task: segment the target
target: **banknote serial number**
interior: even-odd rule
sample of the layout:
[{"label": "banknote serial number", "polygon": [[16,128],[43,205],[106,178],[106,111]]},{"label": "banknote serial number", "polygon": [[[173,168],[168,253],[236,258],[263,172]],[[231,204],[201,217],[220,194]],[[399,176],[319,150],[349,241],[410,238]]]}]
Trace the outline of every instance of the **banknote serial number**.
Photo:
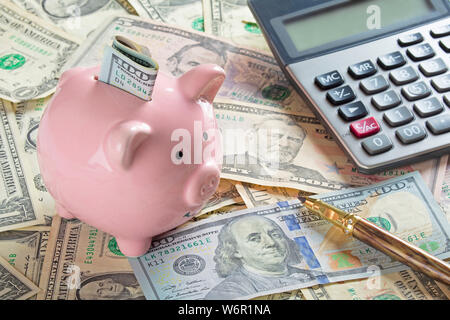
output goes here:
[{"label": "banknote serial number", "polygon": [[145,262],[150,260],[148,259],[156,259],[169,254],[197,247],[206,245],[212,242],[212,240],[208,237],[206,238],[197,240],[190,242],[184,243],[153,253],[147,253],[144,257]]}]

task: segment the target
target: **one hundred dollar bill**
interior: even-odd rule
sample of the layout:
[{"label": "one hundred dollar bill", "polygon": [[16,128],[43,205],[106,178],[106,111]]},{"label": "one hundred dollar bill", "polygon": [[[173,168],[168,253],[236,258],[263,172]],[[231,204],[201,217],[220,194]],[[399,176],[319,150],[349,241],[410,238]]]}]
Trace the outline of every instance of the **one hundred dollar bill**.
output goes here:
[{"label": "one hundred dollar bill", "polygon": [[313,117],[310,110],[289,84],[274,58],[267,54],[237,46],[224,40],[198,32],[182,29],[164,24],[129,16],[130,17],[115,17],[108,20],[88,39],[72,58],[66,67],[99,65],[103,56],[103,48],[111,43],[114,36],[121,35],[150,48],[153,58],[159,63],[160,71],[175,76],[180,76],[195,66],[207,63],[214,63],[223,67],[227,75],[224,83],[219,91],[218,96],[243,101],[251,102],[277,109],[290,110]]},{"label": "one hundred dollar bill", "polygon": [[257,24],[247,4],[247,0],[203,0],[205,32],[218,36],[227,38],[238,45],[244,44],[249,47],[270,52],[270,50],[266,42],[261,30]]},{"label": "one hundred dollar bill", "polygon": [[123,36],[114,36],[112,45],[105,48],[100,73],[98,79],[103,82],[112,85],[136,96],[146,101],[150,101],[152,96],[154,86],[159,67],[156,61],[153,60],[147,47],[138,44]]},{"label": "one hundred dollar bill", "polygon": [[15,4],[30,13],[50,22],[70,34],[72,34],[84,39],[103,22],[103,20],[113,15],[136,14],[135,10],[128,4],[126,0],[93,0],[77,1],[41,0],[10,0]]},{"label": "one hundred dollar bill", "polygon": [[448,300],[450,296],[450,290],[439,287],[438,282],[417,271],[409,270],[404,270],[399,272],[383,275],[377,275],[375,271],[371,277],[361,280],[354,280],[341,283],[314,286],[310,288],[301,289],[304,297],[308,300]]},{"label": "one hundred dollar bill", "polygon": [[6,99],[13,102],[25,101],[31,99],[45,97],[54,91],[62,68],[69,58],[80,45],[80,40],[64,32],[50,23],[32,15],[18,7],[3,0],[0,4],[0,80],[0,98]]},{"label": "one hundred dollar bill", "polygon": [[198,31],[204,31],[204,24],[202,2],[201,0],[129,0],[130,4],[134,7],[139,16],[145,18],[149,18],[155,21],[163,22],[172,25],[178,26],[189,30],[190,29]]},{"label": "one hundred dollar bill", "polygon": [[95,228],[83,223],[76,219],[68,220],[54,216],[43,266],[44,272],[41,277],[39,286],[42,290],[38,295],[37,300],[144,300],[144,295],[127,260],[119,250],[115,238]]},{"label": "one hundred dollar bill", "polygon": [[13,108],[11,103],[0,99],[0,174],[2,178],[0,182],[0,232],[44,223],[44,214],[32,181],[33,174],[28,162],[24,160],[23,150],[24,148],[21,142],[20,136],[15,119]]},{"label": "one hundred dollar bill", "polygon": [[0,300],[24,300],[29,298],[35,295],[39,292],[39,288],[23,275],[19,272],[4,259],[0,257]]},{"label": "one hundred dollar bill", "polygon": [[43,210],[46,225],[50,228],[51,218],[55,213],[55,201],[47,190],[42,179],[37,158],[37,138],[40,120],[44,111],[52,96],[45,97],[47,98],[36,99],[18,103],[15,106],[15,118],[20,134],[20,138],[23,149],[21,153],[24,159],[30,166],[32,173],[30,177],[37,196],[37,200],[40,204]]},{"label": "one hundred dollar bill", "polygon": [[[243,183],[236,183],[235,186],[241,197],[248,208],[250,208],[272,204],[282,201],[289,201],[297,198],[300,196],[304,197],[314,195],[312,193],[301,190],[297,190],[289,188],[269,186],[265,186],[247,183],[241,182]],[[441,201],[441,189],[442,181],[444,181],[445,168],[444,164],[447,165],[447,155],[440,158],[428,160],[424,162],[413,164],[409,168],[390,170],[386,171],[383,175],[385,177],[403,175],[409,171],[418,170],[426,184],[433,193],[435,200],[438,200],[446,213],[444,201]],[[448,174],[450,177],[450,172]]]},{"label": "one hundred dollar bill", "polygon": [[[229,213],[225,215],[200,221],[164,234],[154,239],[152,246],[148,253],[138,258],[129,259],[147,299],[242,299],[309,287],[318,284],[323,284],[370,277],[376,269],[381,275],[409,269],[409,268],[356,239],[343,236],[343,232],[337,234],[331,225],[306,209],[298,201],[294,201]],[[450,256],[450,233],[449,226],[437,204],[418,173],[414,172],[377,184],[355,189],[351,189],[320,196],[322,200],[352,211],[419,247],[442,259]]]},{"label": "one hundred dollar bill", "polygon": [[43,263],[49,238],[50,229],[48,226],[46,230],[15,230],[5,231],[0,233],[0,257],[4,258],[10,264],[23,275],[30,280],[37,286],[39,282],[42,272]]}]

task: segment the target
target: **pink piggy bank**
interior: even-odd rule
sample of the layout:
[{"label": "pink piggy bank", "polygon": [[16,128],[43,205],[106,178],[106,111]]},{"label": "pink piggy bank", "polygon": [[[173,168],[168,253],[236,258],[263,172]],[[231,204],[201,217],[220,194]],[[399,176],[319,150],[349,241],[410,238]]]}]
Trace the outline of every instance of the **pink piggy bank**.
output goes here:
[{"label": "pink piggy bank", "polygon": [[212,104],[214,97],[224,81],[225,74],[222,68],[210,64],[197,66],[177,79],[160,71],[157,77],[151,101],[145,101],[120,89],[97,80],[100,67],[70,69],[62,75],[56,91],[41,120],[38,136],[38,159],[44,183],[55,201],[58,214],[65,218],[76,218],[115,236],[122,253],[128,256],[140,256],[150,249],[152,237],[182,224],[193,216],[216,190],[220,179],[220,160],[222,151]]}]

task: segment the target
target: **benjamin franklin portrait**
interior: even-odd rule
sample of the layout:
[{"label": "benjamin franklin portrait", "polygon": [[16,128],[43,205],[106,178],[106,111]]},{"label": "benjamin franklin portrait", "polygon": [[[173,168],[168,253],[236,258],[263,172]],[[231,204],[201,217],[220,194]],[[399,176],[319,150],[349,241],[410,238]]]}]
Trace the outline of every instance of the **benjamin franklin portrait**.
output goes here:
[{"label": "benjamin franklin portrait", "polygon": [[293,266],[301,263],[303,259],[297,244],[286,236],[284,232],[273,220],[257,215],[244,215],[229,222],[222,228],[218,236],[219,245],[216,249],[214,259],[216,264],[215,271],[224,280],[210,290],[204,299],[232,299],[247,296],[261,292],[272,290],[276,288],[302,284],[312,283],[320,277],[325,275],[319,271],[300,269]]}]

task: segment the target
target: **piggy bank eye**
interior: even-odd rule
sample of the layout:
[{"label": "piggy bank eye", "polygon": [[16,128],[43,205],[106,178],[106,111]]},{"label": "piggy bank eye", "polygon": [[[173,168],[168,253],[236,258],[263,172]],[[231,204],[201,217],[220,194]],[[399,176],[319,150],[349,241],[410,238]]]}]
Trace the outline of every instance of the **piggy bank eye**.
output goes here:
[{"label": "piggy bank eye", "polygon": [[183,156],[183,151],[181,150],[176,153],[176,157],[177,159],[181,159]]},{"label": "piggy bank eye", "polygon": [[207,132],[203,132],[203,137],[204,141],[207,141],[208,140],[208,136]]}]

